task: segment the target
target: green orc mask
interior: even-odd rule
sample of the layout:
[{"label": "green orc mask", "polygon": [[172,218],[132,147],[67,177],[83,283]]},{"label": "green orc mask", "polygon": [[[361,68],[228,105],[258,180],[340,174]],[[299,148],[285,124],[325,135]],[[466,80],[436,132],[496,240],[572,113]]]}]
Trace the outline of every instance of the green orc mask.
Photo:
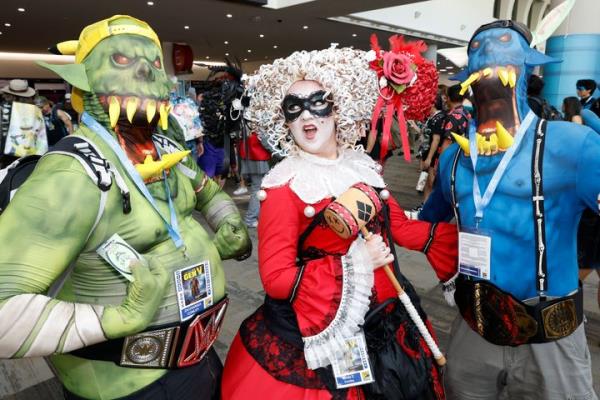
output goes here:
[{"label": "green orc mask", "polygon": [[113,129],[118,121],[126,120],[131,124],[138,126],[150,125],[155,126],[159,121],[163,130],[168,129],[168,115],[170,107],[168,100],[171,83],[165,72],[160,42],[156,34],[147,23],[129,16],[117,15],[87,26],[81,33],[79,40],[59,43],[52,51],[62,54],[75,55],[75,64],[63,65],[53,65],[41,62],[39,64],[55,72],[74,87],[72,97],[72,104],[78,112],[86,111],[100,121],[109,123]]}]

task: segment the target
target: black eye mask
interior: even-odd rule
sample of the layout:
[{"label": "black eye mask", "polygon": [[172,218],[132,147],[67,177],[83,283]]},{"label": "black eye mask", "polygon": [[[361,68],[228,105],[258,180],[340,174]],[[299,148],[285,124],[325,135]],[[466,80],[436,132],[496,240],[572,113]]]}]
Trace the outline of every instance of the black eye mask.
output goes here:
[{"label": "black eye mask", "polygon": [[285,96],[282,103],[282,107],[286,122],[290,122],[295,121],[306,109],[313,115],[319,117],[326,117],[332,114],[333,104],[330,93],[323,90],[312,92],[308,97],[300,97],[293,94],[289,94]]}]

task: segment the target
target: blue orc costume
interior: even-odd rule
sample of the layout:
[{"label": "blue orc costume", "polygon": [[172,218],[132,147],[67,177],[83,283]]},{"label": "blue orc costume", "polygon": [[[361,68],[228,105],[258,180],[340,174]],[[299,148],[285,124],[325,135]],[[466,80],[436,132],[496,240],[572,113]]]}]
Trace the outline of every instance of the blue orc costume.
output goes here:
[{"label": "blue orc costume", "polygon": [[497,21],[478,28],[469,44],[469,64],[462,77],[464,90],[472,88],[477,117],[472,120],[469,139],[461,140],[442,154],[435,189],[420,214],[421,219],[436,222],[456,216],[461,233],[459,276],[456,281],[455,299],[462,317],[456,320],[449,346],[446,385],[450,399],[563,399],[567,398],[596,399],[592,386],[590,357],[583,328],[582,294],[578,284],[577,248],[576,240],[578,223],[585,207],[598,212],[600,197],[600,136],[587,127],[566,122],[545,122],[534,116],[527,105],[526,84],[533,67],[556,61],[530,48],[531,34],[522,24],[511,21]]}]

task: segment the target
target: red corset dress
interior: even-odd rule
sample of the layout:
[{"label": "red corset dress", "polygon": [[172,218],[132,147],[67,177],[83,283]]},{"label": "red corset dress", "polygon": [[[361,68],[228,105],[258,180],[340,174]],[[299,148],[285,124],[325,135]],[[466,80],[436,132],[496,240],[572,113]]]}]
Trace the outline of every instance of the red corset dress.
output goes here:
[{"label": "red corset dress", "polygon": [[[366,312],[387,300],[396,298],[397,294],[382,269],[362,268],[360,258],[357,254],[350,258],[356,237],[345,240],[338,236],[323,223],[315,224],[298,251],[299,238],[332,200],[330,196],[310,205],[302,200],[288,184],[266,190],[267,195],[261,206],[258,228],[258,252],[260,276],[267,296],[266,302],[243,323],[233,342],[226,361],[222,383],[222,399],[364,399],[367,395],[362,386],[337,391],[328,380],[323,368],[315,370],[307,368],[327,364],[322,358],[327,354],[327,337],[334,336],[350,326],[363,323]],[[456,226],[442,223],[435,226],[427,222],[408,220],[395,200],[391,198],[386,201],[389,211],[391,237],[396,244],[411,250],[424,251],[440,280],[448,280],[456,271],[457,247]],[[402,324],[391,336],[413,357],[431,358],[431,354],[419,336],[405,332]],[[443,391],[434,361],[428,363],[431,370],[427,380],[434,398],[444,399]],[[379,217],[368,227],[371,231],[380,233],[383,217]],[[418,308],[418,298],[406,280],[404,285]],[[309,206],[314,208],[314,216],[304,210]],[[390,314],[396,305],[391,305],[384,310]]]}]

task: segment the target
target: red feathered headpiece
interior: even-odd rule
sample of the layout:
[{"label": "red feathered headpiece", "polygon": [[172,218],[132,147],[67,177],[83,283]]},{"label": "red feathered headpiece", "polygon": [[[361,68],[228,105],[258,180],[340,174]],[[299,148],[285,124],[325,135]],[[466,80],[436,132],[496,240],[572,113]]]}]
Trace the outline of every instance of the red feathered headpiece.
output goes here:
[{"label": "red feathered headpiece", "polygon": [[381,147],[381,153],[382,161],[387,151],[391,139],[392,141],[391,128],[394,115],[397,114],[405,160],[410,161],[410,149],[406,124],[406,120],[425,120],[428,116],[436,96],[438,81],[438,73],[433,63],[422,57],[421,53],[427,50],[427,46],[423,41],[405,42],[403,36],[397,35],[390,37],[390,51],[383,51],[379,45],[377,37],[374,33],[371,37],[372,59],[369,63],[371,69],[376,71],[379,82],[379,97],[373,114],[370,135],[376,135],[377,120],[383,112],[383,133]]}]

